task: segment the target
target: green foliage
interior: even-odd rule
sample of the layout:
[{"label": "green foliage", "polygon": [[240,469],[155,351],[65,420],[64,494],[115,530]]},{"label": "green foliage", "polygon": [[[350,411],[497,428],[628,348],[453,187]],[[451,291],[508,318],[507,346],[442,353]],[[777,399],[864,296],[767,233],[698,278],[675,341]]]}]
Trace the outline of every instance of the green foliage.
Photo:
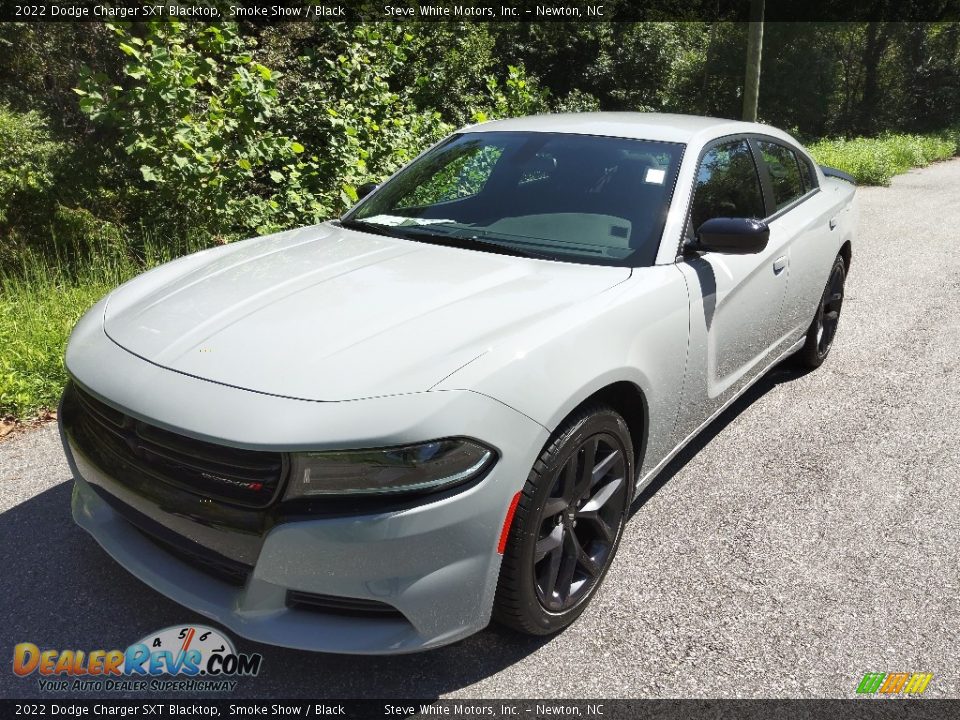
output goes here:
[{"label": "green foliage", "polygon": [[444,23],[421,23],[409,26],[407,32],[414,37],[407,52],[407,62],[391,79],[391,86],[399,91],[410,89],[416,107],[436,109],[445,121],[458,128],[472,122],[472,112],[488,103],[488,77],[504,71],[503,63],[495,53],[496,25],[486,23]]},{"label": "green foliage", "polygon": [[[77,155],[66,142],[54,139],[47,120],[37,111],[19,112],[0,106],[0,233],[4,237],[0,247],[0,269],[10,269],[23,264],[26,255],[47,257],[51,264],[66,267],[91,261],[110,262],[112,257],[125,252],[120,229],[115,223],[102,219],[86,208],[77,206],[82,200],[94,208],[100,204],[94,194],[78,190],[87,171],[77,163]],[[101,198],[114,198],[109,190],[102,190]],[[98,179],[106,179],[94,173]]]},{"label": "green foliage", "polygon": [[45,118],[35,111],[20,113],[0,104],[0,228],[4,228],[6,232],[21,231],[32,224],[39,222],[54,184],[56,162],[59,154],[63,152],[63,145],[52,138]]},{"label": "green foliage", "polygon": [[680,23],[653,22],[649,23],[624,24],[615,28],[608,48],[612,77],[617,80],[608,92],[617,109],[640,111],[695,111],[690,105],[687,95],[691,81],[699,92],[699,71],[703,63],[705,45],[709,37],[706,23]]},{"label": "green foliage", "polygon": [[934,161],[943,160],[960,153],[960,147],[956,141],[960,133],[948,133],[930,135],[886,134],[878,138],[864,138],[823,140],[807,146],[818,163],[850,173],[859,183],[866,185],[889,185],[891,178],[913,167],[923,167]]},{"label": "green foliage", "polygon": [[935,135],[945,142],[953,144],[954,145],[954,155],[960,155],[960,124],[958,126],[944,130],[943,130]]},{"label": "green foliage", "polygon": [[53,211],[50,227],[50,245],[60,268],[65,269],[91,263],[107,265],[127,257],[127,248],[120,229],[112,223],[102,220],[84,208],[72,208],[57,204]]},{"label": "green foliage", "polygon": [[589,93],[577,89],[573,89],[564,97],[560,99],[555,103],[554,108],[557,112],[592,112],[600,110],[600,104],[598,99]]},{"label": "green foliage", "polygon": [[889,133],[880,136],[879,141],[889,147],[894,157],[894,161],[899,173],[903,172],[912,167],[923,167],[934,161],[943,160],[954,156],[955,144],[938,136],[898,135]]},{"label": "green foliage", "polygon": [[370,25],[332,27],[322,53],[309,48],[288,66],[288,73],[297,80],[284,86],[286,99],[281,120],[291,132],[295,131],[307,146],[316,149],[309,157],[314,171],[307,186],[322,216],[338,215],[356,200],[356,187],[366,181],[379,181],[410,160],[423,149],[453,130],[436,111],[418,108],[412,100],[412,89],[392,89],[390,81],[404,70],[414,38],[399,25]]},{"label": "green foliage", "polygon": [[119,63],[112,41],[112,32],[103,24],[92,22],[1,22],[0,27],[0,105],[7,105],[19,111],[36,110],[46,117],[55,134],[74,139],[82,139],[89,130],[74,93],[81,70],[84,64],[112,74]]},{"label": "green foliage", "polygon": [[509,65],[506,79],[502,84],[495,75],[489,75],[486,80],[488,96],[485,107],[475,110],[472,117],[474,122],[483,122],[487,120],[530,115],[547,111],[549,91],[540,86],[536,78],[529,76],[522,65],[517,66]]},{"label": "green foliage", "polygon": [[85,310],[134,271],[132,265],[121,269],[116,265],[87,262],[81,267],[59,265],[57,260],[29,248],[20,258],[20,264],[12,274],[0,267],[0,416],[10,414],[22,419],[33,417],[45,408],[55,408],[66,377],[62,362],[66,341],[73,326]]},{"label": "green foliage", "polygon": [[99,73],[86,73],[77,91],[81,108],[94,121],[115,128],[122,139],[125,152],[137,167],[150,196],[144,215],[168,222],[173,212],[183,227],[201,227],[216,235],[263,232],[314,218],[321,210],[301,190],[303,176],[311,170],[300,158],[306,150],[302,144],[273,130],[271,122],[279,104],[274,73],[253,58],[253,41],[239,34],[235,24],[190,24],[175,22],[149,22],[145,36],[135,35],[131,27],[113,26],[119,51],[125,55],[122,85]]}]

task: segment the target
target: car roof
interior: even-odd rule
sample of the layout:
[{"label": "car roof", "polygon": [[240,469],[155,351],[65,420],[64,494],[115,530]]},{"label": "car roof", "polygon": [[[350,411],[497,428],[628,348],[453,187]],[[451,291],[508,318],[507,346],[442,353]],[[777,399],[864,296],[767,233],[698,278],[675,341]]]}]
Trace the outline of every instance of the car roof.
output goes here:
[{"label": "car roof", "polygon": [[704,143],[714,138],[739,133],[757,133],[775,136],[796,143],[789,135],[770,126],[727,119],[679,114],[624,112],[587,112],[546,114],[486,122],[465,128],[460,132],[547,132],[592,135],[692,144]]}]

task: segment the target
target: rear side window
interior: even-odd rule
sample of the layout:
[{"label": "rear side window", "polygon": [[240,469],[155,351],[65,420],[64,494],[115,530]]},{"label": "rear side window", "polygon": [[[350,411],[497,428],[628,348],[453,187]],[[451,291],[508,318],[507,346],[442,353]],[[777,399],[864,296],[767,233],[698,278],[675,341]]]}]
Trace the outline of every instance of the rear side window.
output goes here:
[{"label": "rear side window", "polygon": [[702,160],[698,172],[691,210],[689,231],[691,235],[708,219],[719,217],[761,218],[765,216],[762,192],[756,166],[748,143],[744,139],[719,145],[707,151]]},{"label": "rear side window", "polygon": [[817,186],[816,176],[810,161],[806,159],[803,155],[798,155],[801,176],[803,180],[805,192],[808,192]]},{"label": "rear side window", "polygon": [[805,194],[805,185],[801,175],[800,162],[793,150],[777,143],[766,141],[757,141],[762,159],[769,172],[772,185],[774,205],[777,211],[784,208]]}]

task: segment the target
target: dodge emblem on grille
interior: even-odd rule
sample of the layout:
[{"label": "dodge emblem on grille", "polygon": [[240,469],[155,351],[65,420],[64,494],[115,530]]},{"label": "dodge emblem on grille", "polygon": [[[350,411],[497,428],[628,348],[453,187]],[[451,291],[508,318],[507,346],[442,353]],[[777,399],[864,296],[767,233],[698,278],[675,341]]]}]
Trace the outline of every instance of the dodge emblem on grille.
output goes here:
[{"label": "dodge emblem on grille", "polygon": [[201,476],[205,479],[252,491],[261,491],[263,487],[263,482],[253,481],[248,482],[211,474],[206,472],[200,472]]}]

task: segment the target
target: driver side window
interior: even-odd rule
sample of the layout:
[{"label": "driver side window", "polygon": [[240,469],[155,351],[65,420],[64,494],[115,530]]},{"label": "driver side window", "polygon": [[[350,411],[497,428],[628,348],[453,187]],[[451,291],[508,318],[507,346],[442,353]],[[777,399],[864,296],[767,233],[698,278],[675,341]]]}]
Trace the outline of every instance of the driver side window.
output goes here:
[{"label": "driver side window", "polygon": [[763,199],[759,177],[752,153],[746,140],[739,140],[719,145],[707,151],[702,160],[697,175],[687,234],[692,238],[700,226],[707,220],[717,217],[763,218],[765,214]]}]

